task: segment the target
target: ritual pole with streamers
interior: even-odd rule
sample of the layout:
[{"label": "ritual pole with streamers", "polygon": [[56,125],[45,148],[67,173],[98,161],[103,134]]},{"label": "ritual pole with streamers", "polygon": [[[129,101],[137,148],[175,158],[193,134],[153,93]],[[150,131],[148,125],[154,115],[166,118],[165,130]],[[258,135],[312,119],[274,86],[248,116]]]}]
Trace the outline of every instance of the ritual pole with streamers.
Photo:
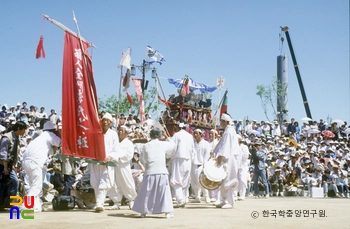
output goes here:
[{"label": "ritual pole with streamers", "polygon": [[[156,78],[158,82],[160,88],[164,99],[164,101],[168,101],[167,100],[165,96],[165,93],[164,92],[158,76],[158,73],[156,73]],[[165,105],[166,105],[169,111],[169,115],[170,113],[170,109],[169,105],[165,102]],[[169,132],[168,132],[167,128],[164,128],[168,136],[170,136]],[[162,115],[160,116],[163,123],[163,124],[165,123],[163,119]]]}]

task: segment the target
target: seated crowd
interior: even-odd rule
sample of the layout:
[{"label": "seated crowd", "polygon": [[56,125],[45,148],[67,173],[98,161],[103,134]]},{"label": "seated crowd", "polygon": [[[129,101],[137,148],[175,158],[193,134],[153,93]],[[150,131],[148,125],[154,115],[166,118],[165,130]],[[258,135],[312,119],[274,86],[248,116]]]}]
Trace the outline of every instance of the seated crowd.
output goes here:
[{"label": "seated crowd", "polygon": [[[259,148],[265,152],[265,160],[266,182],[259,177],[259,196],[270,196],[301,195],[305,190],[308,196],[313,187],[322,188],[324,197],[333,196],[340,198],[349,198],[349,187],[348,178],[350,170],[350,140],[345,132],[347,124],[340,125],[333,123],[329,126],[322,121],[309,123],[305,122],[301,128],[293,118],[290,123],[284,120],[282,128],[276,120],[273,124],[266,121],[259,122],[246,120],[244,125],[241,120],[232,122],[240,139],[240,144],[245,144],[251,152],[254,142],[259,142]],[[43,169],[44,176],[43,189],[41,200],[46,203],[48,194],[54,190],[55,195],[75,196],[78,207],[93,209],[96,203],[94,190],[90,183],[90,173],[87,162],[59,161],[59,157],[54,157],[54,154],[60,154],[60,147],[53,154],[49,155]],[[20,138],[20,151],[17,162],[14,166],[19,183],[18,191],[22,196],[26,195],[26,188],[29,183],[26,173],[22,168],[22,157],[29,144],[42,132],[45,122],[51,121],[58,131],[61,127],[61,118],[53,108],[48,116],[45,112],[45,108],[41,107],[39,112],[36,106],[27,107],[27,103],[23,101],[22,106],[18,102],[17,107],[4,105],[0,114],[0,130],[1,136],[11,131],[17,121],[23,121],[27,126],[25,133]],[[112,114],[112,130],[117,131],[122,126],[128,127],[127,136],[134,144],[134,157],[130,162],[132,174],[135,184],[135,192],[139,191],[142,185],[142,175],[145,170],[140,156],[142,144],[150,138],[149,134],[154,122],[150,115],[146,114],[145,120],[141,123],[138,117],[130,114],[127,118],[122,114]],[[254,171],[252,163],[247,161],[246,173],[250,174],[248,177],[246,191],[242,193],[236,193],[236,199],[242,200],[246,197],[253,196]],[[5,200],[9,194],[8,188],[5,184],[7,179],[4,173],[4,167],[0,163],[0,207],[4,208],[8,206]],[[216,202],[219,198],[216,191],[210,191],[206,202]],[[327,129],[335,136],[330,138],[322,133]],[[189,193],[187,197],[190,198],[195,195],[189,186]],[[214,129],[216,141],[221,137],[219,133]],[[128,200],[124,197],[119,205],[127,204]],[[268,184],[268,193],[264,192],[266,188],[264,184]],[[105,112],[101,112],[101,119]]]}]

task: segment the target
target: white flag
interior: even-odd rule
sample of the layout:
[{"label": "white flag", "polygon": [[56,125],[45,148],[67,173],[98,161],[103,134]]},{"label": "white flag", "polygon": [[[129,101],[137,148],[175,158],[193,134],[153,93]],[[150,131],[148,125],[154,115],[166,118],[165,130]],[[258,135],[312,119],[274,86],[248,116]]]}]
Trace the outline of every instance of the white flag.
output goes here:
[{"label": "white flag", "polygon": [[224,87],[225,83],[225,78],[219,77],[221,78],[217,78],[216,81],[216,86],[219,87]]},{"label": "white flag", "polygon": [[127,68],[128,69],[132,68],[130,67],[131,57],[131,48],[129,47],[123,54],[119,64],[118,67],[119,68],[121,68],[123,66]]},{"label": "white flag", "polygon": [[156,62],[156,63],[163,64],[161,63],[165,61],[165,60],[162,55],[163,54],[161,54],[156,50],[155,50],[149,46],[147,46],[146,49],[145,61],[149,64],[151,65],[152,64]]}]

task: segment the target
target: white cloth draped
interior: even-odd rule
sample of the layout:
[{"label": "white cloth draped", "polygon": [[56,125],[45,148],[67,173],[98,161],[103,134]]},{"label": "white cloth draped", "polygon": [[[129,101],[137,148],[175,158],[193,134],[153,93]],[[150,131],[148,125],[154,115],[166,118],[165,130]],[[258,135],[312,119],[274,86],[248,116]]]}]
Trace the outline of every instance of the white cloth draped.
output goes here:
[{"label": "white cloth draped", "polygon": [[[116,164],[114,171],[116,186],[118,186],[113,188],[117,192],[121,192],[125,197],[131,201],[135,198],[137,194],[136,191],[134,179],[133,180],[131,169],[130,162],[133,156],[134,151],[134,147],[132,142],[127,138],[126,138],[121,141],[118,146],[118,150],[111,155],[113,160]],[[122,195],[118,195],[118,201],[122,200],[121,199]]]}]

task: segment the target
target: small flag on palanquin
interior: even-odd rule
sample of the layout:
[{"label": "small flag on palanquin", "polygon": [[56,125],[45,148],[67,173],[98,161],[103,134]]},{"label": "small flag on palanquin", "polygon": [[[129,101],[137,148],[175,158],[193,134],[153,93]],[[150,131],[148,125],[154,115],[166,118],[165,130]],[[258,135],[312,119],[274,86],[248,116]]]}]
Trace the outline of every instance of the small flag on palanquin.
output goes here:
[{"label": "small flag on palanquin", "polygon": [[185,77],[184,82],[181,92],[181,96],[182,95],[184,96],[189,94],[189,80],[190,79],[186,78]]},{"label": "small flag on palanquin", "polygon": [[158,94],[158,98],[164,105],[169,106],[173,106],[174,104],[172,102],[168,101],[167,102],[164,98],[163,100]]}]

